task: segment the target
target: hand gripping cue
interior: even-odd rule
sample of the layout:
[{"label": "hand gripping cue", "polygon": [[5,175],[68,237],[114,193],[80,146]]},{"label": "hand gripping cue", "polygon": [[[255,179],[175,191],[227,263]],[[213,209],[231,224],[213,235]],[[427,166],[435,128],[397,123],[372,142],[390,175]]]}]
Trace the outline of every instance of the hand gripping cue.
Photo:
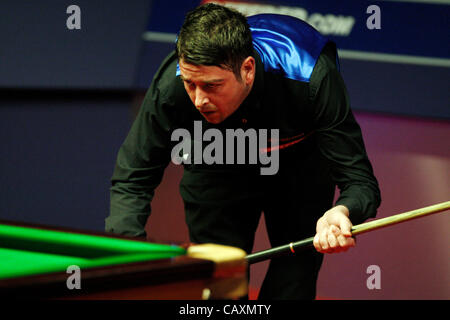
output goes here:
[{"label": "hand gripping cue", "polygon": [[[450,209],[450,201],[441,203],[414,210],[398,214],[388,217],[374,220],[351,227],[352,236],[353,236],[378,229],[432,214],[441,212]],[[257,252],[247,255],[246,257],[248,264],[251,264],[281,256],[301,250],[313,247],[313,242],[314,236],[303,240],[276,247],[270,249]]]}]

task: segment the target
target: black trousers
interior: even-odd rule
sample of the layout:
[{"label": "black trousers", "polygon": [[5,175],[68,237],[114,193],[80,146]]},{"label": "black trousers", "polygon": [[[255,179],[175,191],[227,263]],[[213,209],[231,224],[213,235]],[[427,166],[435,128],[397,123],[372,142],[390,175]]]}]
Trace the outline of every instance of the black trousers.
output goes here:
[{"label": "black trousers", "polygon": [[[314,235],[317,221],[332,205],[334,194],[334,186],[330,181],[327,167],[320,157],[312,155],[299,161],[280,163],[278,174],[271,176],[262,176],[256,168],[222,167],[218,168],[194,166],[186,169],[180,185],[180,191],[185,203],[186,220],[189,230],[191,241],[195,243],[216,243],[238,247],[250,254],[254,244],[254,236],[263,211],[271,246],[277,246],[300,240]],[[324,256],[313,249],[309,249],[289,256],[271,260],[259,294],[259,299],[266,300],[282,299],[286,300],[299,299],[315,300],[317,278]]]}]

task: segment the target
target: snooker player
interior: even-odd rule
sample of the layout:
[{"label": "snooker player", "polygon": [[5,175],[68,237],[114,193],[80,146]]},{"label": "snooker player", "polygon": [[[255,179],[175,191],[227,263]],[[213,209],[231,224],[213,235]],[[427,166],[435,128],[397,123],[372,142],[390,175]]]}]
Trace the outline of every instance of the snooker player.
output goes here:
[{"label": "snooker player", "polygon": [[[145,236],[145,225],[151,210],[150,203],[170,160],[173,147],[172,132],[182,127],[190,133],[200,120],[203,127],[224,134],[230,129],[277,129],[279,136],[268,152],[279,152],[279,168],[275,174],[261,175],[259,163],[229,164],[185,161],[180,190],[184,203],[190,240],[195,243],[216,243],[238,247],[250,253],[253,247],[254,235],[263,211],[271,246],[277,246],[315,235],[314,249],[271,261],[259,295],[259,299],[315,299],[318,273],[325,253],[345,251],[356,244],[351,234],[351,226],[374,216],[381,200],[378,184],[366,153],[360,128],[352,113],[347,92],[339,71],[336,47],[305,22],[289,16],[267,14],[245,17],[237,11],[216,4],[206,4],[188,13],[177,38],[176,49],[163,61],[150,86],[134,124],[119,151],[112,180],[110,216],[106,220],[106,231],[135,236]],[[336,184],[341,192],[333,206]],[[198,143],[194,133],[192,143]]]}]

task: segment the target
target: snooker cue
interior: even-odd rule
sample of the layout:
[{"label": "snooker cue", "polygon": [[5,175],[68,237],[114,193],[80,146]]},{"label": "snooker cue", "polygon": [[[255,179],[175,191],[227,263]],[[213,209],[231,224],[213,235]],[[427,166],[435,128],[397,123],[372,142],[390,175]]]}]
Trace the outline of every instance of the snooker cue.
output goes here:
[{"label": "snooker cue", "polygon": [[[353,236],[378,229],[396,224],[418,218],[428,215],[441,212],[450,209],[450,201],[441,203],[414,210],[379,219],[374,220],[351,227],[352,236]],[[246,256],[248,264],[251,264],[281,256],[291,253],[295,254],[296,250],[304,249],[313,247],[313,241],[314,237],[310,237],[303,240],[261,251],[250,254]]]}]

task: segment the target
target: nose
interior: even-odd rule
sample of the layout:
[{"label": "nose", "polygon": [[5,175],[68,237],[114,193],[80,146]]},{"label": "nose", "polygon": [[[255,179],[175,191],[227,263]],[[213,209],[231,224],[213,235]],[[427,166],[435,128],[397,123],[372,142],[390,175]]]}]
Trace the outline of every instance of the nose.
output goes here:
[{"label": "nose", "polygon": [[206,94],[200,88],[196,88],[195,97],[195,106],[197,109],[201,109],[201,108],[209,103],[209,100]]}]

